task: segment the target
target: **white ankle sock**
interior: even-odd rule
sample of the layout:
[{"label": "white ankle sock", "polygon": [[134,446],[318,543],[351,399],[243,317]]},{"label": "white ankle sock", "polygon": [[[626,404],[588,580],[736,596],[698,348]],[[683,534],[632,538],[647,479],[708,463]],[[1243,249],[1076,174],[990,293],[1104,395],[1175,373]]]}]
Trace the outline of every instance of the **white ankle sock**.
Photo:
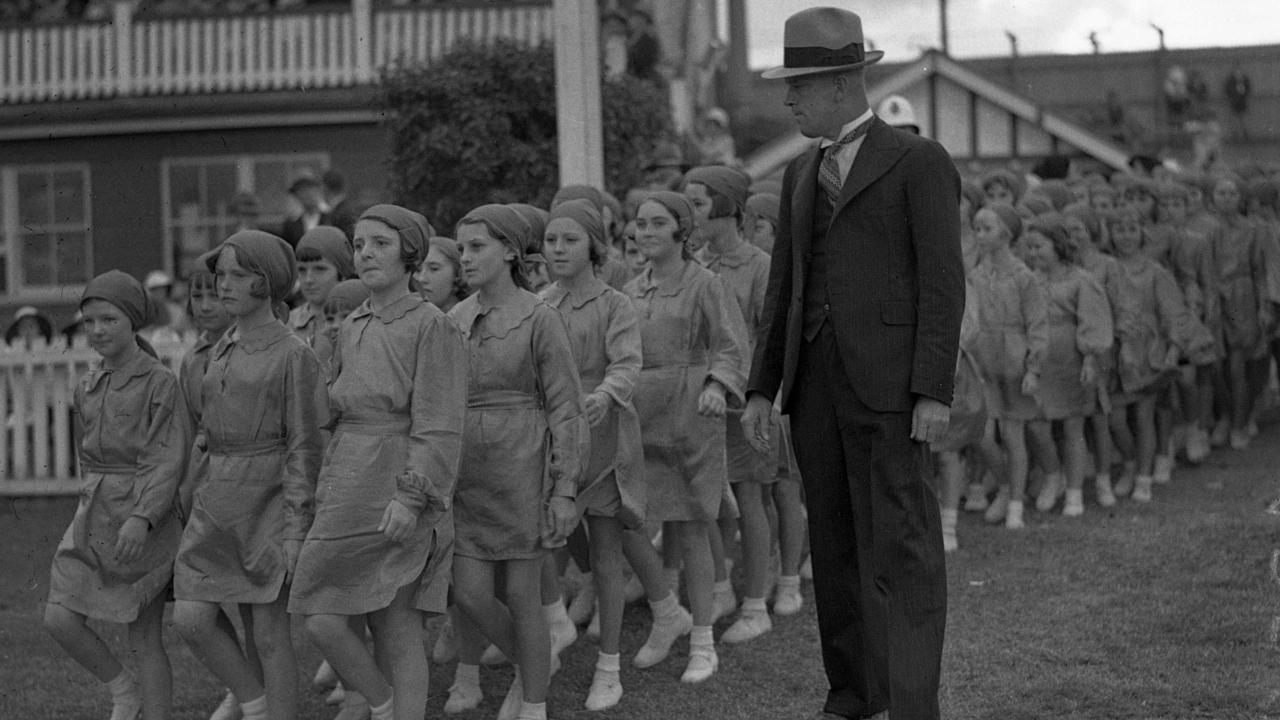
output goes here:
[{"label": "white ankle sock", "polygon": [[517,720],[546,720],[547,716],[546,706],[546,702],[538,703],[533,703],[526,701],[522,701]]},{"label": "white ankle sock", "polygon": [[394,720],[394,694],[390,697],[382,704],[376,707],[370,706],[370,720]]},{"label": "white ankle sock", "polygon": [[747,614],[755,613],[762,614],[767,613],[767,606],[764,598],[744,598],[741,607],[742,613]]},{"label": "white ankle sock", "polygon": [[600,651],[596,665],[596,670],[615,673],[620,672],[620,654],[607,654]]},{"label": "white ankle sock", "polygon": [[712,630],[712,626],[693,626],[690,637],[690,646],[695,646],[714,647],[714,639]]},{"label": "white ankle sock", "polygon": [[136,693],[137,691],[137,684],[135,676],[126,668],[122,668],[121,672],[113,679],[105,683],[113,698]]},{"label": "white ankle sock", "polygon": [[267,699],[265,694],[256,699],[248,702],[241,703],[241,709],[244,720],[267,720]]},{"label": "white ankle sock", "polygon": [[649,602],[654,618],[665,617],[670,617],[677,614],[679,609],[679,602],[674,592],[669,592],[665,598],[656,602]]},{"label": "white ankle sock", "polygon": [[732,585],[730,580],[727,579],[722,581],[715,581],[713,588],[713,592],[718,594],[719,593],[732,592],[733,590]]},{"label": "white ankle sock", "polygon": [[458,662],[455,672],[454,684],[459,686],[479,688],[479,665]]},{"label": "white ankle sock", "polygon": [[785,575],[779,575],[777,582],[778,587],[783,588],[799,588],[801,580],[799,574],[791,576]]},{"label": "white ankle sock", "polygon": [[567,614],[567,610],[562,599],[558,599],[552,603],[543,606],[543,613],[548,623],[553,625],[558,623],[567,624],[571,622]]}]

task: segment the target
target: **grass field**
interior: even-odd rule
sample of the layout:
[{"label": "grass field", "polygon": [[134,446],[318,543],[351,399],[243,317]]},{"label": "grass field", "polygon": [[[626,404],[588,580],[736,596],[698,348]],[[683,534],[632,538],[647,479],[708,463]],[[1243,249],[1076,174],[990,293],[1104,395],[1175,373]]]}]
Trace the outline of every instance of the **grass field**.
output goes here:
[{"label": "grass field", "polygon": [[[1268,636],[1272,618],[1280,613],[1280,589],[1270,580],[1269,555],[1280,543],[1280,519],[1261,511],[1280,486],[1280,427],[1270,426],[1248,451],[1218,453],[1202,468],[1180,470],[1172,486],[1157,489],[1155,502],[1144,508],[1125,502],[1111,513],[1092,506],[1081,520],[1028,513],[1028,529],[1017,533],[984,526],[972,514],[961,518],[961,551],[948,562],[950,600],[941,702],[945,718],[1280,718],[1280,653]],[[777,619],[774,632],[744,646],[720,646],[721,672],[696,690],[678,683],[687,645],[658,667],[641,673],[624,664],[625,696],[619,708],[597,715],[580,709],[590,682],[597,647],[584,638],[564,653],[565,669],[553,681],[549,709],[555,718],[745,718],[806,718],[819,708],[825,685],[818,656],[815,618],[810,604],[798,617]],[[5,500],[0,511],[0,720],[100,720],[109,714],[105,691],[56,647],[38,625],[51,554],[74,508],[74,499],[55,500]],[[168,642],[175,671],[175,719],[204,720],[222,693],[175,636]],[[509,668],[481,671],[487,701],[479,709],[460,718],[493,718],[510,678]],[[440,717],[453,665],[433,667],[428,717]],[[623,654],[633,653],[643,641],[648,612],[634,607],[627,614]],[[335,713],[308,691],[301,718],[329,718]],[[304,674],[318,663],[317,652],[297,633]],[[117,645],[122,633],[109,627],[103,631]]]}]

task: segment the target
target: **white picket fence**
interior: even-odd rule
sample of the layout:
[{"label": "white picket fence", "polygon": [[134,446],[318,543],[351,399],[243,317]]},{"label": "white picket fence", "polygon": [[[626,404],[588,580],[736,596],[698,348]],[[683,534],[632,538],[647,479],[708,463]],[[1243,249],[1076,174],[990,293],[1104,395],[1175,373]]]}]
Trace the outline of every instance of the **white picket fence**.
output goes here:
[{"label": "white picket fence", "polygon": [[134,17],[130,2],[117,2],[110,22],[76,22],[0,27],[0,104],[12,104],[117,97],[346,87],[374,82],[378,69],[398,62],[437,59],[462,38],[484,42],[504,37],[532,45],[553,37],[554,21],[550,2],[437,3],[405,7],[376,7],[371,0],[352,0],[348,6],[226,16]]},{"label": "white picket fence", "polygon": [[[4,420],[0,433],[0,496],[27,496],[73,494],[78,491],[75,437],[72,426],[71,403],[76,382],[98,356],[81,341],[69,348],[59,339],[49,346],[40,341],[30,349],[19,345],[7,346],[0,340],[0,419]],[[176,371],[185,352],[194,345],[197,336],[191,335],[153,344],[158,355],[165,364]]]}]

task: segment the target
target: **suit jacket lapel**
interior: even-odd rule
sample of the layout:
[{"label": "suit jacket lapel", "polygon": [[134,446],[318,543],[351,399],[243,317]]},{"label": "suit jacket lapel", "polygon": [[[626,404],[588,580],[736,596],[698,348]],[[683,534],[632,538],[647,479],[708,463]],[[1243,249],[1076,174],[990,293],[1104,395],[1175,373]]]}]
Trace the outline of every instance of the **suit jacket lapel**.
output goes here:
[{"label": "suit jacket lapel", "polygon": [[897,161],[904,151],[890,127],[880,119],[876,117],[857,154],[851,169],[842,186],[841,194],[834,207],[833,216],[838,215],[849,201],[890,169]]},{"label": "suit jacket lapel", "polygon": [[818,167],[822,152],[816,145],[808,153],[801,165],[792,194],[791,233],[793,253],[793,263],[796,269],[795,281],[802,290],[809,247],[812,239],[814,202],[819,191],[817,183]]}]

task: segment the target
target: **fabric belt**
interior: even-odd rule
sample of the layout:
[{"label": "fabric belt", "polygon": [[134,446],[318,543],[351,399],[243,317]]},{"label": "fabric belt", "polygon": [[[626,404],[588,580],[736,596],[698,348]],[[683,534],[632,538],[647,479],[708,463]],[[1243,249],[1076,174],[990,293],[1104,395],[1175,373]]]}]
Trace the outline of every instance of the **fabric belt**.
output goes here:
[{"label": "fabric belt", "polygon": [[220,441],[210,437],[207,438],[209,455],[214,455],[244,457],[273,454],[282,451],[286,448],[286,440],[282,438],[269,439],[253,441],[231,442]]},{"label": "fabric belt", "polygon": [[342,417],[335,430],[354,434],[380,436],[392,436],[407,435],[411,425],[411,417],[400,415],[389,415],[381,417]]},{"label": "fabric belt", "polygon": [[137,472],[137,466],[128,464],[96,463],[82,461],[81,466],[84,471],[102,474],[129,474]]},{"label": "fabric belt", "polygon": [[532,394],[518,391],[490,391],[477,394],[468,398],[467,407],[471,409],[499,410],[504,409],[510,410],[521,409],[542,409],[542,402],[538,397]]},{"label": "fabric belt", "polygon": [[650,369],[676,367],[702,366],[706,365],[708,356],[705,350],[698,349],[689,351],[657,352],[650,352],[646,350],[643,354],[643,369]]}]

